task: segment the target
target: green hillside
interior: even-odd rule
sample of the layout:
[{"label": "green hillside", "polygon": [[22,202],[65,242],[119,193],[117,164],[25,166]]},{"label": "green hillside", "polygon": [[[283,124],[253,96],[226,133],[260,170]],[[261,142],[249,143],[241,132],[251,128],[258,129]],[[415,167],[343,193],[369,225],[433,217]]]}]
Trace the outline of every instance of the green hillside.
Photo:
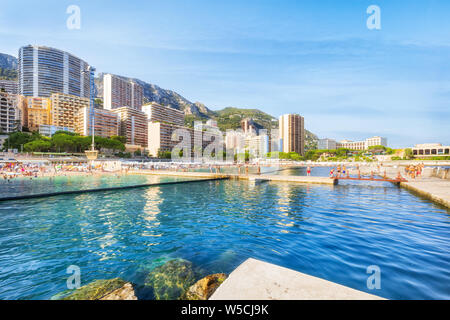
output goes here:
[{"label": "green hillside", "polygon": [[[240,128],[240,121],[246,118],[251,118],[270,132],[271,129],[278,128],[278,119],[264,112],[257,109],[245,109],[232,107],[228,107],[217,111],[212,111],[207,114],[207,117],[217,121],[219,129],[224,132],[228,129],[236,129]],[[314,134],[307,130],[305,130],[305,148],[308,150],[317,148],[318,137]],[[194,121],[205,121],[205,117],[193,115],[186,115],[185,120],[185,124],[190,127],[193,127]]]},{"label": "green hillside", "polygon": [[219,128],[223,131],[225,131],[228,129],[235,129],[240,127],[240,121],[246,118],[251,118],[257,123],[263,126],[264,128],[269,130],[278,126],[278,120],[272,116],[257,109],[245,109],[230,107],[226,108],[215,112],[212,116],[218,123]]},{"label": "green hillside", "polygon": [[0,80],[16,80],[17,78],[17,71],[13,69],[9,69],[3,68],[0,67]]}]

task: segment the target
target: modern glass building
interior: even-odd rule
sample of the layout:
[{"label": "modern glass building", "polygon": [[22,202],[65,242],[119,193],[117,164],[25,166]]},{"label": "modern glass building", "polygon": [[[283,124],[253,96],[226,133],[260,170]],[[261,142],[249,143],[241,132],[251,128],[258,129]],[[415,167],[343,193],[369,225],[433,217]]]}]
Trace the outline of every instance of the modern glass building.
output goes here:
[{"label": "modern glass building", "polygon": [[50,97],[52,93],[60,93],[69,94],[81,97],[90,98],[89,73],[83,71],[87,69],[88,63],[71,54],[58,49],[41,46],[35,46],[29,45],[19,48],[18,60],[19,94],[26,96],[41,97]]}]

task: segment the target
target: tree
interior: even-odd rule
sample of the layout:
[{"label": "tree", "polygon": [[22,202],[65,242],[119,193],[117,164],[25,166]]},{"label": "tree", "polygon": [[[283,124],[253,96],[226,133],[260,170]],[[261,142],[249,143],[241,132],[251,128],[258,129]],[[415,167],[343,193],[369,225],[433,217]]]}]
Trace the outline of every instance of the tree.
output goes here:
[{"label": "tree", "polygon": [[80,135],[74,132],[67,131],[61,130],[59,130],[55,132],[52,136],[54,135],[63,134],[69,135],[72,136],[78,136]]},{"label": "tree", "polygon": [[123,144],[126,144],[126,138],[124,136],[120,136],[114,135],[116,136],[111,136],[110,139],[119,141],[120,142]]},{"label": "tree", "polygon": [[60,134],[55,134],[53,135],[51,140],[54,150],[59,152],[62,151],[68,152],[72,151],[76,151],[76,145],[74,140],[72,136],[64,133],[58,133]]},{"label": "tree", "polygon": [[404,158],[407,159],[413,159],[414,155],[413,156],[413,152],[411,148],[406,148],[404,151]]},{"label": "tree", "polygon": [[51,148],[51,144],[52,145],[50,141],[40,140],[36,140],[29,142],[24,145],[24,150],[28,152],[38,152],[47,151]]},{"label": "tree", "polygon": [[3,145],[3,150],[12,149],[16,149],[21,150],[21,146],[26,144],[27,143],[40,138],[40,134],[29,134],[21,132],[14,132],[9,135],[9,136],[5,141]]},{"label": "tree", "polygon": [[158,150],[157,158],[158,156],[158,158],[169,159],[171,158],[171,153],[170,151],[166,151]]}]

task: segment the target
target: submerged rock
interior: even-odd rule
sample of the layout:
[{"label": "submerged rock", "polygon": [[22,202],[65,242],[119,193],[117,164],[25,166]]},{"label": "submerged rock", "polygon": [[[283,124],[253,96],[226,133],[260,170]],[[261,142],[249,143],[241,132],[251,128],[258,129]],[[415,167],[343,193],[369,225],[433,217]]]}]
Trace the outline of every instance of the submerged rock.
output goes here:
[{"label": "submerged rock", "polygon": [[181,299],[190,286],[195,282],[195,273],[191,262],[181,259],[176,259],[168,262],[163,265],[157,267],[147,275],[144,285],[153,287],[154,296],[156,300],[174,300]]},{"label": "submerged rock", "polygon": [[63,300],[137,300],[134,289],[132,284],[123,280],[119,278],[113,278],[115,279],[103,280],[97,280],[79,288],[69,295],[63,298]]},{"label": "submerged rock", "polygon": [[132,284],[130,283],[125,283],[122,287],[115,290],[108,294],[99,300],[137,300],[136,294]]},{"label": "submerged rock", "polygon": [[189,288],[184,297],[187,300],[208,300],[209,298],[214,292],[223,282],[227,277],[227,275],[223,273],[219,273],[215,274],[209,275],[199,280],[193,285]]}]

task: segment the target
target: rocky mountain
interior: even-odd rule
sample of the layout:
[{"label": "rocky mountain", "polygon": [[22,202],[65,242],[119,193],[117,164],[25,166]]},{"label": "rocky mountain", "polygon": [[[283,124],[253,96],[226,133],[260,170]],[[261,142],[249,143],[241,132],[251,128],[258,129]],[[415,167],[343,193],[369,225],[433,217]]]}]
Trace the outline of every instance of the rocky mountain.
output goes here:
[{"label": "rocky mountain", "polygon": [[0,53],[0,80],[16,80],[17,78],[17,59],[14,57],[10,55]]},{"label": "rocky mountain", "polygon": [[[184,111],[186,115],[192,115],[204,119],[210,118],[208,116],[212,111],[210,110],[204,105],[199,102],[193,103],[172,90],[163,89],[156,85],[148,83],[138,79],[119,76],[121,78],[125,80],[132,80],[139,84],[143,87],[144,95],[144,102],[155,101],[163,105],[169,106]],[[103,75],[101,72],[95,80],[97,91],[97,97],[103,97]]]},{"label": "rocky mountain", "polygon": [[17,58],[13,56],[6,54],[0,53],[0,68],[7,69],[17,69]]}]

